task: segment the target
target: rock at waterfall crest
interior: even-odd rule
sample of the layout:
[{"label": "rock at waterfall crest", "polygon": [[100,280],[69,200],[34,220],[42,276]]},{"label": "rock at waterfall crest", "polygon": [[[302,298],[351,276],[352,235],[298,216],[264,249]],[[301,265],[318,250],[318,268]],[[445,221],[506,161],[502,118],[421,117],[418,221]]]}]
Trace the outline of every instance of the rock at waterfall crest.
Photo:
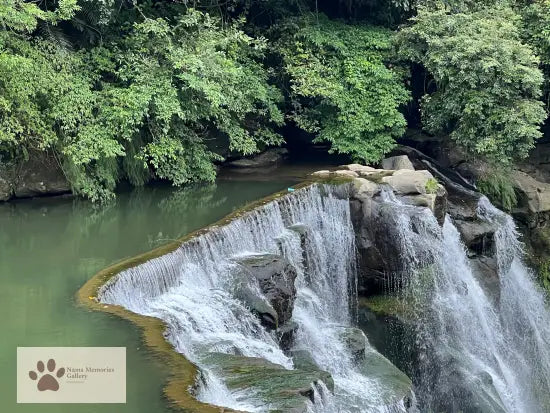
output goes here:
[{"label": "rock at waterfall crest", "polygon": [[[359,293],[370,294],[382,292],[388,277],[399,273],[404,269],[399,250],[399,233],[395,231],[396,225],[385,213],[385,200],[382,196],[382,190],[390,191],[402,202],[412,206],[425,207],[431,210],[441,226],[448,215],[459,230],[463,242],[468,249],[468,255],[472,265],[485,275],[485,281],[490,284],[498,283],[494,242],[496,225],[479,217],[477,211],[480,194],[445,180],[445,186],[427,169],[416,170],[406,154],[384,159],[380,164],[385,168],[378,168],[357,164],[344,165],[334,170],[321,170],[311,174],[314,179],[329,180],[347,179],[351,181],[350,202],[353,222],[356,233],[356,243],[359,254]],[[416,162],[417,167],[427,166],[423,163]]]}]

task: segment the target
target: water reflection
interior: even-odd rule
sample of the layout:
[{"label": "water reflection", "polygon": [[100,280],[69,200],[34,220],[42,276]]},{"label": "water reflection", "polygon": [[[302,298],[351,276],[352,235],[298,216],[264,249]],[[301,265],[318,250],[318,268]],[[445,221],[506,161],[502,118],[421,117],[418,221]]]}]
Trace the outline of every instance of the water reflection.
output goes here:
[{"label": "water reflection", "polygon": [[[66,198],[48,198],[0,204],[0,309],[3,329],[0,336],[0,392],[2,411],[18,413],[38,412],[43,413],[87,412],[118,413],[158,413],[170,411],[161,396],[165,370],[142,346],[139,331],[124,320],[104,314],[91,312],[75,306],[74,296],[79,287],[96,272],[113,262],[145,251],[216,221],[246,203],[286,187],[293,182],[280,180],[275,182],[239,181],[222,181],[215,185],[192,186],[178,190],[165,186],[148,187],[122,194],[112,203],[99,207],[85,201]],[[128,374],[127,405],[16,405],[15,358],[17,346],[127,346]]]}]

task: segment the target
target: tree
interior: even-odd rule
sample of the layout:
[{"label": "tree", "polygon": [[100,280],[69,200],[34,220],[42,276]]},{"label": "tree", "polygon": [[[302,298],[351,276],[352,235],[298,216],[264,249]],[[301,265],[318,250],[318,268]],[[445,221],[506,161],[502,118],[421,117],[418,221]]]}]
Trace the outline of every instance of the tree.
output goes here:
[{"label": "tree", "polygon": [[417,16],[411,19],[411,24],[399,32],[397,43],[401,56],[423,65],[435,81],[436,90],[424,97],[421,106],[425,129],[432,133],[449,133],[453,139],[475,155],[486,157],[501,163],[508,163],[514,159],[526,156],[533,144],[541,135],[539,126],[546,116],[540,99],[543,77],[538,67],[538,60],[530,48],[520,40],[520,17],[507,6],[495,5],[489,8],[479,8],[469,11],[452,12],[441,6],[429,7],[419,6]]},{"label": "tree", "polygon": [[[172,14],[169,19],[140,16],[140,21],[127,26],[125,36],[112,36],[101,46],[77,51],[69,50],[27,32],[21,35],[5,32],[0,35],[0,151],[11,158],[25,155],[29,149],[51,149],[56,152],[75,191],[93,200],[103,200],[113,196],[113,191],[119,179],[128,178],[134,185],[143,184],[152,176],[170,180],[176,185],[199,180],[212,181],[215,177],[214,161],[221,158],[206,145],[210,139],[226,136],[231,151],[245,155],[256,152],[267,146],[281,143],[282,139],[272,128],[284,121],[278,106],[282,96],[277,88],[269,84],[269,74],[262,65],[266,40],[249,38],[236,24],[221,24],[216,18],[193,10],[180,9],[181,14]],[[31,30],[37,24],[26,24],[18,26]]]},{"label": "tree", "polygon": [[526,2],[527,4],[521,2],[518,4],[519,12],[521,13],[523,22],[523,39],[529,44],[540,59],[540,66],[545,76],[544,85],[544,97],[547,113],[550,109],[550,0],[542,0],[534,2]]},{"label": "tree", "polygon": [[398,107],[410,99],[400,72],[384,64],[390,55],[392,33],[386,29],[365,25],[350,25],[330,20],[321,14],[302,18],[288,20],[278,28],[283,32],[275,48],[282,58],[284,72],[290,84],[289,96],[292,108],[290,118],[306,131],[316,134],[315,142],[329,141],[332,145],[331,152],[351,154],[354,159],[365,162],[376,162],[394,147],[396,139],[404,133],[406,122]]}]

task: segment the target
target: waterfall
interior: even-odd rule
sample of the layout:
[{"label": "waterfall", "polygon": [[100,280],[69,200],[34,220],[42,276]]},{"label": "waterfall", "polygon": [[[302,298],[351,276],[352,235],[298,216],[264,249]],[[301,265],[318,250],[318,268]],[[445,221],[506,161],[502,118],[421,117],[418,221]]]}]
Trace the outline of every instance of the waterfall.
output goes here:
[{"label": "waterfall", "polygon": [[415,324],[416,346],[420,352],[415,380],[420,407],[424,411],[537,413],[550,411],[550,318],[543,294],[535,282],[533,276],[522,260],[522,249],[512,218],[492,206],[486,198],[480,199],[477,216],[496,226],[495,241],[499,284],[497,298],[488,286],[484,274],[478,273],[468,257],[467,252],[451,219],[447,216],[441,229],[430,210],[401,204],[389,191],[385,191],[382,218],[393,222],[394,235],[402,253],[402,273],[388,278],[389,289],[412,307],[417,318]]},{"label": "waterfall", "polygon": [[[201,378],[196,397],[204,402],[245,411],[262,412],[277,409],[285,410],[283,402],[253,381],[246,386],[236,386],[220,365],[233,356],[260,359],[287,370],[298,369],[295,355],[299,354],[318,369],[330,373],[334,382],[334,393],[320,380],[312,388],[313,402],[308,402],[309,412],[406,412],[411,399],[409,379],[394,367],[370,345],[362,332],[354,327],[357,294],[355,238],[345,186],[338,187],[314,185],[287,195],[247,213],[224,226],[214,228],[184,244],[173,252],[122,272],[99,291],[100,302],[120,305],[136,313],[161,318],[168,326],[166,338],[176,349],[200,368]],[[299,326],[291,353],[282,350],[273,331],[267,330],[234,291],[239,257],[265,253],[280,254],[288,260],[296,271],[296,298],[291,320]],[[358,343],[361,362],[349,342]]]}]

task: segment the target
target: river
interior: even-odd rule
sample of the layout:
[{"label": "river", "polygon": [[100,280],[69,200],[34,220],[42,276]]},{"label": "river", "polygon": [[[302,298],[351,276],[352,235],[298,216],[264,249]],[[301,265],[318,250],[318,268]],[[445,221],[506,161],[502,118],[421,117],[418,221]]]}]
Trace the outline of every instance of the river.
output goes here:
[{"label": "river", "polygon": [[[0,291],[0,313],[2,318],[0,342],[0,397],[3,412],[18,413],[82,413],[87,412],[118,413],[159,413],[172,411],[161,395],[166,375],[162,365],[143,345],[139,330],[125,320],[99,312],[91,312],[76,305],[75,293],[94,273],[114,262],[146,251],[212,223],[247,203],[287,187],[292,181],[287,176],[268,180],[255,178],[221,179],[214,185],[201,185],[178,190],[169,186],[153,186],[120,193],[116,201],[103,208],[94,207],[90,202],[61,197],[24,200],[0,205],[0,277],[2,284]],[[17,346],[127,346],[127,404],[84,405],[59,404],[51,405],[16,404],[16,350]]]}]

